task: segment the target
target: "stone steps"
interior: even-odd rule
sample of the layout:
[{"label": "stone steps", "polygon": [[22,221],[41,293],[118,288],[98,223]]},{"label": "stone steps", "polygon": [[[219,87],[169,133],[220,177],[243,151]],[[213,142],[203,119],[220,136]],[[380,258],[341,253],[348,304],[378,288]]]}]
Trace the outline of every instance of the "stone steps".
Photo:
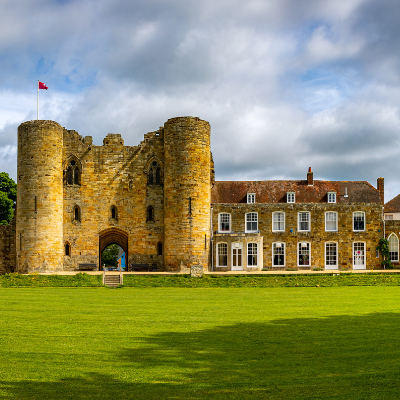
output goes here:
[{"label": "stone steps", "polygon": [[115,274],[111,275],[105,274],[104,277],[104,285],[108,287],[113,288],[117,287],[120,285],[122,285],[122,276],[119,274]]}]

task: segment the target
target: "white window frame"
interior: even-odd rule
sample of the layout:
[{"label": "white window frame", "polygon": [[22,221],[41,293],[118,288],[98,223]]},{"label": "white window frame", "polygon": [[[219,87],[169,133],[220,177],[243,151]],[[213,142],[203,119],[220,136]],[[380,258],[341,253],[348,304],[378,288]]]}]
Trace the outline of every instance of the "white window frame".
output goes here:
[{"label": "white window frame", "polygon": [[[223,212],[218,214],[218,232],[221,233],[230,233],[231,231],[231,215],[232,214]],[[221,221],[225,216],[229,216],[228,218],[229,222],[228,220],[229,229],[227,230],[223,230],[222,227],[222,223],[226,223],[226,221]]]},{"label": "white window frame", "polygon": [[[300,267],[310,267],[311,265],[311,243],[309,242],[298,242],[297,249],[297,266]],[[300,264],[300,256],[303,255],[307,255],[308,253],[308,264]],[[307,244],[306,245],[304,248],[303,244]],[[307,249],[306,251],[303,249]]]},{"label": "white window frame", "polygon": [[[307,232],[311,231],[311,212],[307,211],[300,211],[302,212],[298,212],[298,231],[301,232]],[[308,229],[300,229],[302,221],[304,223],[308,222]],[[308,216],[308,221],[306,221],[300,220],[300,215],[305,215],[307,214]]]},{"label": "white window frame", "polygon": [[391,233],[388,238],[388,244],[390,255],[390,261],[394,262],[398,262],[399,260],[399,240],[396,234],[395,233]]},{"label": "white window frame", "polygon": [[[329,212],[325,212],[325,231],[328,232],[334,232],[338,231],[338,213],[333,211],[327,211]],[[334,222],[335,224],[335,225],[334,229],[328,229],[328,222]],[[332,215],[336,216],[334,220],[328,220],[328,216],[332,216]]]},{"label": "white window frame", "polygon": [[[353,231],[356,232],[362,232],[366,230],[366,223],[365,212],[361,211],[355,211],[357,212],[353,212],[352,225],[353,223]],[[359,217],[361,216],[361,214],[363,218],[363,222],[364,228],[362,229],[355,229],[355,220],[356,216]]]},{"label": "white window frame", "polygon": [[[272,231],[275,232],[281,232],[285,231],[285,212],[281,211],[277,211],[272,213]],[[275,229],[274,226],[275,223],[279,224],[283,224],[283,229]],[[275,221],[275,216],[281,216],[283,217],[282,220]]]},{"label": "white window frame", "polygon": [[[258,267],[258,258],[259,260],[258,254],[258,250],[259,248],[258,243],[250,242],[248,243],[247,244],[247,267]],[[251,256],[253,258],[253,262],[249,262],[251,260]],[[255,264],[253,263],[255,261]],[[254,250],[255,248],[255,252]]]},{"label": "white window frame", "polygon": [[[245,214],[245,232],[247,233],[258,232],[258,213],[256,212],[250,212]],[[255,222],[255,229],[248,229],[248,224],[253,225]],[[255,219],[247,220],[250,218],[254,218],[255,215]]]},{"label": "white window frame", "polygon": [[[285,251],[286,253],[286,247],[284,242],[275,242],[273,243],[272,244],[272,266],[275,267],[285,267],[286,265],[286,256]],[[275,264],[275,254],[276,256],[283,255],[283,264]],[[275,249],[281,249],[277,252],[274,252],[277,250]],[[279,245],[280,245],[280,247],[276,246]]]},{"label": "white window frame", "polygon": [[[328,241],[330,242],[325,242],[324,246],[325,252],[325,269],[338,269],[338,243],[336,242]],[[327,247],[327,246],[331,246],[334,245],[336,254],[335,255],[335,264],[328,263],[328,257],[333,257],[331,254],[328,254]]]},{"label": "white window frame", "polygon": [[295,203],[295,192],[287,192],[287,203]]},{"label": "white window frame", "polygon": [[336,203],[336,192],[328,192],[327,197],[328,195],[328,203]]},{"label": "white window frame", "polygon": [[[216,260],[216,266],[219,267],[227,267],[228,265],[228,244],[224,242],[219,242],[217,243]],[[220,265],[220,257],[221,255],[226,257],[226,265]],[[220,245],[225,245],[224,247],[226,251],[226,254],[221,254]]]},{"label": "white window frame", "polygon": [[391,214],[386,214],[384,217],[385,220],[393,220],[393,215]]},{"label": "white window frame", "polygon": [[[366,243],[364,242],[353,242],[353,247],[352,245],[353,251],[353,269],[366,269]],[[362,253],[356,255],[356,251],[359,252],[363,251],[363,255]],[[362,244],[362,250],[361,248],[360,244],[361,246]]]},{"label": "white window frame", "polygon": [[255,193],[247,193],[247,202],[248,204],[255,203],[255,195],[256,197]]}]

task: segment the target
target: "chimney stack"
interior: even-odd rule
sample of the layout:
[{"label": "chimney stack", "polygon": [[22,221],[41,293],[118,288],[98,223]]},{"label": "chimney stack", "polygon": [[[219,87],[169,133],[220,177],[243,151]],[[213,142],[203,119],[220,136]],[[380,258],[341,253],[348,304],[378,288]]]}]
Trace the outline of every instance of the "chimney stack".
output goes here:
[{"label": "chimney stack", "polygon": [[382,203],[383,205],[384,203],[384,178],[381,177],[377,179],[377,189],[379,190]]},{"label": "chimney stack", "polygon": [[307,182],[308,186],[313,186],[313,171],[312,173],[311,168],[310,166],[307,174]]}]

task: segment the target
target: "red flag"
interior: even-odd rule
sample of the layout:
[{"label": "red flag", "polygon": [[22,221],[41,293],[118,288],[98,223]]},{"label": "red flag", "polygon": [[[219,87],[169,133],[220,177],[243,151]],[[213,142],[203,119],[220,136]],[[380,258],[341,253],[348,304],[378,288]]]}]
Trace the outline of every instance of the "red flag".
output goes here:
[{"label": "red flag", "polygon": [[45,84],[39,81],[39,89],[46,89],[47,91],[48,88]]}]

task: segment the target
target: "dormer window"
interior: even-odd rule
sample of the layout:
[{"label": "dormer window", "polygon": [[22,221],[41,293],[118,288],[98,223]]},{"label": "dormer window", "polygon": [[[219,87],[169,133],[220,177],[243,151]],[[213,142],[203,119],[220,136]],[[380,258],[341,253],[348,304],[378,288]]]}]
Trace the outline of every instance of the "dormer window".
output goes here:
[{"label": "dormer window", "polygon": [[328,203],[336,203],[336,192],[328,192],[327,197],[328,195]]},{"label": "dormer window", "polygon": [[287,192],[287,203],[295,203],[295,193],[293,192]]},{"label": "dormer window", "polygon": [[253,193],[248,193],[247,196],[247,203],[255,203],[255,194]]}]

